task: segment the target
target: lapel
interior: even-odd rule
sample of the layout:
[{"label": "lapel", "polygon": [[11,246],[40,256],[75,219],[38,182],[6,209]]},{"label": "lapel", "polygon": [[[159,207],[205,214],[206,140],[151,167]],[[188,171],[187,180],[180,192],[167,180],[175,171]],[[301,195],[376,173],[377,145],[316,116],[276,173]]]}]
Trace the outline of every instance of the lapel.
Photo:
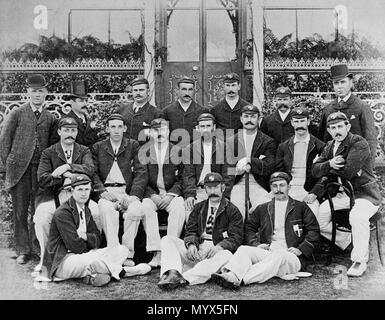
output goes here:
[{"label": "lapel", "polygon": [[352,92],[349,98],[346,102],[345,105],[348,106],[354,103],[355,97]]},{"label": "lapel", "polygon": [[294,159],[294,137],[296,136],[292,136],[288,141],[288,148],[291,155],[291,158]]},{"label": "lapel", "polygon": [[285,214],[285,222],[288,216],[294,209],[294,201],[290,196],[289,198]]},{"label": "lapel", "polygon": [[35,125],[37,124],[37,120],[35,115],[32,109],[32,107],[30,103],[31,102],[28,102],[25,109],[26,111],[27,116]]},{"label": "lapel", "polygon": [[42,111],[38,120],[37,119],[37,123],[38,125],[47,120],[49,111],[48,112],[44,106],[42,107]]},{"label": "lapel", "polygon": [[[343,153],[347,149],[351,139],[352,135],[350,132],[349,132],[347,136],[342,142],[337,149],[335,157]],[[335,142],[333,140],[333,147],[334,149],[334,144]]]},{"label": "lapel", "polygon": [[[111,142],[109,138],[108,137],[105,145],[105,150],[107,153],[108,154],[114,159],[115,159],[115,154],[113,150]],[[119,149],[118,154],[120,153],[122,146],[124,140],[123,140]]]},{"label": "lapel", "polygon": [[308,145],[307,151],[307,155],[306,160],[309,159],[309,156],[312,151],[315,147],[315,138],[314,136],[310,134],[310,139]]},{"label": "lapel", "polygon": [[[128,140],[127,140],[123,138],[120,145],[118,152],[116,156],[117,157],[123,153],[124,153],[126,149],[128,144]],[[115,157],[114,152],[113,153],[111,142],[109,141],[110,148],[110,152],[112,152],[114,157]]]},{"label": "lapel", "polygon": [[144,114],[148,113],[149,106],[150,108],[149,102],[145,102],[147,103],[137,111],[139,112],[135,113],[133,110],[133,106],[132,104],[131,109],[133,113],[134,117],[138,117]]},{"label": "lapel", "polygon": [[73,164],[77,163],[77,161],[79,158],[81,154],[80,146],[79,144],[75,142],[74,145],[73,151],[72,162]]},{"label": "lapel", "polygon": [[259,130],[257,130],[257,132],[253,145],[252,149],[251,156],[255,155],[260,147],[263,141],[262,136],[262,132]]},{"label": "lapel", "polygon": [[80,132],[80,133],[84,132],[87,124],[87,118],[85,115],[86,124],[84,125],[82,121],[76,114],[72,109],[67,115],[68,116],[72,118],[76,121],[78,125],[78,129]]},{"label": "lapel", "polygon": [[79,214],[77,208],[76,203],[73,197],[71,196],[68,203],[71,209],[72,214],[75,224],[78,229],[80,221],[79,218]]},{"label": "lapel", "polygon": [[65,163],[67,163],[66,157],[65,156],[64,151],[62,147],[60,142],[59,141],[56,145],[55,150],[59,159],[60,159]]},{"label": "lapel", "polygon": [[268,203],[267,208],[268,213],[270,220],[272,231],[272,233],[274,233],[275,221],[275,203],[274,199]]}]

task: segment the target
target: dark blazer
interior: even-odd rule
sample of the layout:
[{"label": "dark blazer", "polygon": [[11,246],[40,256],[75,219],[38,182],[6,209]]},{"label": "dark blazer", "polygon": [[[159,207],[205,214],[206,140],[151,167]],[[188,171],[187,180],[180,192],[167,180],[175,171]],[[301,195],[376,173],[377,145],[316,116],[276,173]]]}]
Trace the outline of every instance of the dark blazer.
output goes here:
[{"label": "dark blazer", "polygon": [[[274,171],[276,150],[277,148],[275,141],[271,138],[258,130],[253,145],[251,155],[251,173],[259,184],[268,191],[270,190],[269,181],[270,176]],[[232,184],[235,185],[240,181],[243,175],[235,175],[235,168],[237,161],[246,156],[246,152],[243,143],[243,134],[241,130],[239,133],[227,140],[227,159],[229,164],[233,169]],[[266,156],[262,159],[258,159],[262,155]]]},{"label": "dark blazer", "polygon": [[[147,102],[142,108],[139,109],[137,113],[134,113],[133,108],[133,102],[127,104],[125,103],[119,106],[118,112],[123,116],[127,129],[125,133],[125,137],[131,139],[138,140],[139,133],[143,129],[148,128],[152,120],[158,118],[164,118],[163,111]],[[140,144],[143,144],[146,140],[141,139]]]},{"label": "dark blazer", "polygon": [[193,132],[197,124],[197,119],[201,113],[209,112],[209,109],[203,107],[194,101],[192,101],[186,113],[178,101],[176,101],[171,104],[167,106],[163,109],[164,118],[169,121],[170,134],[170,138],[172,142],[176,142],[182,140],[177,138],[178,136],[173,137],[172,133],[176,129],[185,129],[189,135],[189,140],[188,137],[183,137],[183,140],[186,140],[187,144],[194,140],[193,137]]},{"label": "dark blazer", "polygon": [[[223,249],[228,250],[234,253],[242,243],[243,237],[243,218],[238,208],[223,196],[214,220],[212,236],[214,245],[220,245]],[[186,228],[184,241],[187,248],[189,244],[193,244],[197,246],[205,240],[201,238],[206,226],[209,200],[205,200],[195,205],[189,217]]]},{"label": "dark blazer", "polygon": [[[36,199],[36,203],[45,202],[53,199],[59,192],[59,190],[63,185],[65,178],[54,178],[51,174],[58,167],[67,163],[65,155],[60,142],[59,142],[54,145],[44,150],[41,157],[37,173],[39,188]],[[89,148],[75,142],[73,152],[72,161],[70,172],[73,173],[85,174],[92,178],[95,170],[91,152],[90,152]]]},{"label": "dark blazer", "polygon": [[260,130],[264,133],[272,138],[276,141],[277,145],[282,142],[294,135],[294,129],[291,123],[291,114],[292,114],[291,110],[283,122],[277,109],[275,112],[263,118],[260,126]]},{"label": "dark blazer", "polygon": [[[307,263],[320,239],[320,228],[316,218],[310,208],[305,203],[293,199],[289,197],[289,199],[285,215],[285,235],[286,243],[288,248],[293,247],[297,248],[303,253],[298,258],[300,259],[302,268],[305,269]],[[249,218],[245,223],[245,244],[256,247],[261,244],[271,244],[275,226],[275,199],[271,201],[260,205],[250,214]],[[299,235],[295,233],[294,228],[296,224],[303,233]]]},{"label": "dark blazer", "polygon": [[[185,149],[184,160],[183,185],[185,198],[192,197],[196,197],[197,184],[204,166],[204,153],[202,139],[200,139],[195,141]],[[222,175],[226,185],[224,196],[230,199],[232,177],[228,173],[228,166],[225,154],[225,145],[223,141],[214,136],[212,141],[211,168],[211,172],[216,172]]]},{"label": "dark blazer", "polygon": [[231,109],[227,102],[225,98],[224,98],[215,106],[211,109],[211,113],[215,116],[216,120],[216,127],[223,130],[228,129],[234,129],[235,133],[242,128],[242,124],[240,120],[241,112],[243,106],[251,104],[248,102],[240,98],[234,109]]},{"label": "dark blazer", "polygon": [[[170,142],[166,152],[165,159],[162,168],[162,173],[166,192],[173,193],[180,197],[183,193],[182,182],[183,168],[183,164],[179,162],[174,161],[180,152],[179,146],[174,146]],[[159,172],[159,167],[157,161],[155,149],[153,143],[149,144],[148,157],[145,158],[148,159],[147,168],[149,178],[145,194],[145,197],[149,197],[154,194],[159,194],[159,190],[157,185],[157,181]]]},{"label": "dark blazer", "polygon": [[345,160],[345,166],[341,169],[335,170],[330,167],[330,161],[333,157],[334,140],[328,142],[318,160],[313,164],[312,171],[313,176],[317,178],[326,177],[325,184],[329,181],[337,181],[337,176],[341,177],[342,182],[346,181],[350,181],[354,190],[354,197],[367,199],[377,206],[381,204],[382,197],[373,171],[373,164],[371,160],[371,156],[368,142],[360,136],[349,132],[347,136],[337,149],[336,156],[341,155]]},{"label": "dark blazer", "polygon": [[[126,194],[137,196],[140,199],[142,199],[148,182],[148,176],[146,166],[140,163],[138,156],[139,148],[139,142],[131,139],[123,138],[117,156],[117,162],[126,183]],[[105,140],[96,143],[91,148],[93,160],[95,165],[95,174],[93,178],[94,182],[94,190],[97,196],[98,196],[106,190],[104,183],[112,167],[115,157],[111,144],[110,139],[106,138]]]},{"label": "dark blazer", "polygon": [[54,115],[47,111],[44,107],[38,120],[37,120],[29,102],[19,107],[12,110],[7,116],[0,134],[0,153],[1,159],[6,170],[6,188],[12,188],[17,184],[26,171],[34,155],[36,144],[38,144],[38,159],[40,158],[42,151],[54,143],[58,141],[57,128],[57,120]]},{"label": "dark blazer", "polygon": [[48,277],[52,279],[60,264],[69,252],[76,254],[82,254],[99,247],[101,239],[100,233],[93,219],[89,208],[85,205],[85,211],[87,242],[78,236],[77,232],[80,222],[79,215],[75,201],[72,196],[71,198],[61,205],[55,212],[52,219],[48,241],[44,254],[43,267],[43,273],[47,272]]},{"label": "dark blazer", "polygon": [[[308,146],[306,157],[306,178],[304,188],[307,192],[315,194],[318,197],[322,196],[323,192],[323,188],[321,184],[317,184],[317,179],[313,177],[311,172],[314,159],[322,153],[325,143],[320,140],[312,135],[310,135],[310,140]],[[278,147],[276,156],[276,160],[275,171],[282,171],[287,173],[291,175],[292,171],[294,152],[294,135],[291,138],[281,143]]]},{"label": "dark blazer", "polygon": [[369,106],[354,94],[353,93],[342,107],[338,103],[338,99],[336,99],[324,108],[320,119],[318,134],[318,138],[326,142],[331,140],[332,138],[327,131],[327,125],[326,121],[328,116],[332,113],[339,111],[343,112],[349,120],[351,127],[350,132],[353,134],[357,134],[363,137],[368,141],[373,161],[376,156],[377,140],[377,131],[374,122],[373,114]]},{"label": "dark blazer", "polygon": [[76,142],[85,146],[90,147],[95,143],[98,141],[98,133],[96,129],[95,128],[91,128],[90,124],[90,120],[85,116],[86,122],[85,126],[81,119],[71,110],[68,114],[63,116],[64,117],[70,117],[74,119],[75,119],[78,124],[78,133],[76,138]]}]

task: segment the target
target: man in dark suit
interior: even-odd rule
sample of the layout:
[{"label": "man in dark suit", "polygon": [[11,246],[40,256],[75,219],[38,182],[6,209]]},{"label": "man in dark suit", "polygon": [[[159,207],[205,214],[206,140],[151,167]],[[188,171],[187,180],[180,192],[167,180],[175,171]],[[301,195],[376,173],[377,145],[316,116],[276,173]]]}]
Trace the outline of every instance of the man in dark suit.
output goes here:
[{"label": "man in dark suit", "polygon": [[[78,123],[72,118],[66,117],[59,120],[58,133],[61,141],[44,150],[41,156],[37,174],[39,185],[36,201],[36,212],[34,216],[35,229],[36,235],[40,245],[41,251],[40,263],[35,268],[35,272],[40,272],[43,260],[43,255],[48,239],[51,221],[56,208],[67,200],[72,195],[68,189],[71,179],[74,174],[85,174],[91,177],[94,173],[94,166],[89,148],[75,142],[78,128]],[[97,204],[91,200],[89,204],[90,209],[96,223],[101,231],[101,224]]]},{"label": "man in dark suit", "polygon": [[[231,168],[233,177],[232,181],[231,202],[235,204],[245,219],[245,192],[246,184],[249,183],[249,195],[251,206],[254,208],[259,204],[266,202],[270,200],[268,193],[269,189],[269,178],[274,169],[276,149],[277,147],[273,139],[261,132],[258,128],[258,123],[260,112],[258,107],[251,105],[247,105],[242,108],[241,121],[243,125],[243,130],[241,130],[227,141],[226,157]],[[249,177],[249,181],[247,181],[247,176]],[[252,173],[248,175],[245,173]]]},{"label": "man in dark suit", "polygon": [[148,131],[150,123],[154,119],[163,117],[163,111],[149,103],[149,95],[150,93],[148,80],[144,78],[137,78],[132,81],[131,85],[132,87],[133,103],[123,104],[119,107],[118,113],[123,116],[127,129],[124,135],[126,138],[138,140],[141,145],[148,139]]},{"label": "man in dark suit", "polygon": [[223,80],[224,84],[225,98],[212,108],[211,112],[214,116],[216,120],[216,124],[217,128],[223,130],[224,138],[226,138],[226,129],[231,129],[235,131],[227,134],[232,135],[242,128],[242,124],[240,121],[242,107],[249,104],[248,102],[240,98],[239,93],[241,87],[239,75],[235,73],[228,73]]},{"label": "man in dark suit", "polygon": [[[173,142],[179,142],[183,146],[188,144],[194,140],[193,134],[197,124],[197,119],[199,115],[205,112],[209,112],[209,109],[203,107],[194,101],[193,98],[195,91],[195,82],[190,78],[184,77],[178,81],[178,91],[177,89],[178,100],[167,106],[163,110],[164,118],[169,121],[169,126],[171,135],[169,139]],[[181,130],[174,131],[179,128]]]},{"label": "man in dark suit", "polygon": [[93,123],[87,116],[88,111],[87,102],[88,97],[85,82],[81,80],[82,81],[71,81],[71,111],[64,117],[70,117],[76,120],[78,124],[78,133],[76,138],[76,142],[83,145],[90,147],[98,140],[98,133]]},{"label": "man in dark suit", "polygon": [[[149,179],[143,203],[143,207],[146,217],[146,221],[150,219],[149,216],[153,216],[157,218],[157,209],[166,210],[168,213],[167,235],[177,237],[181,234],[185,221],[185,214],[184,201],[182,195],[182,182],[183,166],[178,160],[179,147],[172,145],[169,141],[169,135],[170,133],[168,121],[161,119],[155,119],[151,122],[150,137],[150,142],[144,146],[148,149],[148,155],[147,168]],[[152,267],[156,267],[160,266],[160,236],[158,231],[154,243],[157,242],[158,246],[154,254],[153,258],[149,263]]]},{"label": "man in dark suit", "polygon": [[330,70],[334,88],[337,98],[324,108],[321,117],[318,133],[318,137],[325,142],[332,140],[332,138],[327,129],[327,119],[330,114],[339,111],[344,113],[347,117],[351,126],[350,132],[353,134],[358,134],[367,140],[369,144],[371,156],[371,160],[373,164],[376,156],[377,143],[376,130],[373,114],[369,106],[358,97],[352,93],[353,85],[353,74],[349,73],[347,65],[342,64],[332,66]]},{"label": "man in dark suit", "polygon": [[147,238],[146,244],[148,251],[153,251],[159,244],[152,240],[158,232],[158,222],[156,217],[150,216],[147,219],[141,202],[148,182],[148,175],[145,164],[142,164],[139,160],[138,154],[140,147],[138,141],[124,137],[124,133],[127,129],[123,117],[119,114],[111,114],[107,120],[106,130],[109,135],[105,140],[95,143],[92,148],[93,160],[95,165],[94,188],[98,202],[99,209],[103,224],[103,230],[106,236],[107,246],[112,247],[119,244],[119,218],[122,213],[124,222],[124,231],[121,243],[129,249],[128,258],[124,264],[126,266],[134,266],[133,258],[134,254],[134,242],[137,234],[140,221],[146,219],[144,224]]},{"label": "man in dark suit", "polygon": [[10,191],[12,199],[14,226],[14,233],[17,257],[16,261],[20,264],[26,263],[31,256],[31,253],[38,254],[38,246],[34,232],[34,227],[28,228],[28,209],[31,203],[31,214],[33,217],[35,210],[35,197],[38,189],[37,174],[38,165],[42,151],[57,141],[57,120],[44,106],[45,98],[48,92],[46,88],[46,83],[45,78],[41,75],[30,75],[27,81],[29,101],[19,108],[14,108],[7,117],[1,131],[0,140],[0,153],[1,159],[6,169],[6,186]]}]

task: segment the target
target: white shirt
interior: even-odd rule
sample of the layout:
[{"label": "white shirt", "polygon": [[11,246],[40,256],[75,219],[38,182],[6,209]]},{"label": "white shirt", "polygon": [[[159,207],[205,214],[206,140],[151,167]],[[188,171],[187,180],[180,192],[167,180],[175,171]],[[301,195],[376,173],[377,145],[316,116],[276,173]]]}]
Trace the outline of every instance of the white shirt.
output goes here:
[{"label": "white shirt", "polygon": [[251,158],[251,155],[253,146],[258,130],[254,131],[256,132],[252,134],[247,134],[245,129],[244,131],[243,129],[243,134],[244,144],[246,155],[249,158]]},{"label": "white shirt", "polygon": [[66,162],[69,164],[72,164],[73,154],[74,145],[73,145],[70,147],[64,146],[62,143],[61,145],[62,149],[66,158]]},{"label": "white shirt", "polygon": [[188,103],[182,102],[179,98],[178,101],[180,105],[184,111],[184,112],[188,112],[187,111],[190,106],[192,102],[192,101],[191,99]]},{"label": "white shirt", "polygon": [[133,104],[133,110],[136,114],[139,110],[139,109],[143,107],[147,102],[147,101],[141,104],[140,105],[135,102]]},{"label": "white shirt", "polygon": [[283,201],[279,201],[275,200],[275,213],[274,230],[272,238],[272,242],[269,248],[273,250],[278,249],[287,249],[287,247],[285,235],[285,218],[288,201],[289,200]]},{"label": "white shirt", "polygon": [[[115,157],[113,164],[107,177],[105,181],[106,185],[108,183],[120,183],[124,184],[125,182],[125,180],[123,176],[120,168],[117,162],[117,158]],[[114,153],[115,155],[117,154],[120,147],[121,143],[118,145],[114,145],[110,139],[110,142]]]},{"label": "white shirt", "polygon": [[86,232],[87,231],[86,224],[85,211],[85,207],[81,208],[76,203],[78,213],[79,215],[79,226],[77,230],[78,231]]},{"label": "white shirt", "polygon": [[338,97],[338,101],[339,103],[342,99],[344,102],[348,102],[347,101],[350,97],[352,93],[350,92],[348,95],[341,99],[342,98]]},{"label": "white shirt", "polygon": [[212,152],[212,141],[211,141],[208,143],[203,142],[202,144],[203,148],[204,162],[202,170],[198,183],[203,182],[206,175],[211,172]]},{"label": "white shirt", "polygon": [[286,118],[290,112],[290,109],[288,109],[285,113],[279,110],[278,111],[279,114],[283,122],[284,121],[285,121]]},{"label": "white shirt", "polygon": [[157,184],[160,194],[162,195],[166,194],[166,193],[163,176],[163,166],[165,159],[167,150],[169,145],[169,144],[168,140],[167,142],[159,144],[157,142],[154,146],[158,165],[158,171]]},{"label": "white shirt", "polygon": [[305,139],[301,140],[294,136],[294,151],[292,169],[292,179],[290,184],[294,186],[301,186],[303,187],[306,180],[306,160],[307,156],[308,144],[310,140],[310,135],[308,134]]},{"label": "white shirt", "polygon": [[227,102],[231,109],[235,109],[234,108],[237,104],[239,100],[239,96],[237,96],[237,98],[233,100],[229,100],[226,96],[225,98],[226,102]]},{"label": "white shirt", "polygon": [[42,105],[38,106],[36,106],[30,102],[31,107],[33,112],[38,111],[41,113],[43,111],[43,107]]}]

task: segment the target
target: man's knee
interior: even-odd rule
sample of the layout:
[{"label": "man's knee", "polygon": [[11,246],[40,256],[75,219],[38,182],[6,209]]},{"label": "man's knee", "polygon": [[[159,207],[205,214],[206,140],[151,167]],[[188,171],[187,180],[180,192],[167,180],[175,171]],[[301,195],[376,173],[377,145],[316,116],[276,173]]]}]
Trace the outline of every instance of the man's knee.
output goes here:
[{"label": "man's knee", "polygon": [[38,205],[38,207],[36,208],[33,220],[36,225],[49,224],[51,221],[54,213],[56,209],[55,206],[54,202],[46,202]]},{"label": "man's knee", "polygon": [[123,213],[123,218],[126,220],[141,220],[144,214],[144,212],[142,202],[141,203],[138,199],[137,201],[132,202],[128,207],[124,214]]}]

